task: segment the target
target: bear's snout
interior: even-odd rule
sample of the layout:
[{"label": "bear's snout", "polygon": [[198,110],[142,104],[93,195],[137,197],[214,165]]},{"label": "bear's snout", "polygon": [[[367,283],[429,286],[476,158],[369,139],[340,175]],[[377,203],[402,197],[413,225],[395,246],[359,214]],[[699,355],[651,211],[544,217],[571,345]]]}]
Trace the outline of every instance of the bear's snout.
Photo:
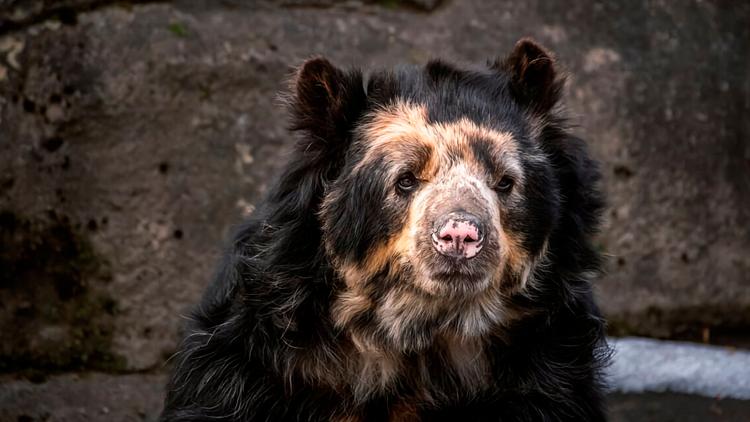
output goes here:
[{"label": "bear's snout", "polygon": [[432,243],[436,250],[441,254],[449,257],[470,259],[476,256],[481,250],[484,237],[484,229],[481,220],[476,216],[470,213],[464,212],[452,212],[445,215],[437,220],[432,233]]}]

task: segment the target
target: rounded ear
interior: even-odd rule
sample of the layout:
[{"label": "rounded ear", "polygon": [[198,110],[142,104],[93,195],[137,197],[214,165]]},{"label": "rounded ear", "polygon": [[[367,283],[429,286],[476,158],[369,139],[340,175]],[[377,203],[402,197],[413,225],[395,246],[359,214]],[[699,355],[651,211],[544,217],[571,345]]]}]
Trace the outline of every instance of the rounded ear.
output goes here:
[{"label": "rounded ear", "polygon": [[491,67],[509,74],[509,84],[511,93],[518,102],[533,112],[541,114],[548,112],[558,101],[564,84],[564,79],[558,75],[552,54],[534,41],[528,38],[523,38],[517,42],[513,50],[505,59],[496,61]]},{"label": "rounded ear", "polygon": [[329,144],[343,140],[342,137],[346,137],[351,126],[364,109],[366,102],[366,95],[364,90],[362,74],[358,71],[345,72],[337,68],[324,58],[313,58],[302,64],[294,77],[291,105],[292,115],[292,129],[306,131],[316,139]]},{"label": "rounded ear", "polygon": [[[323,58],[313,58],[302,64],[293,77],[288,102],[290,114],[290,129],[302,132],[291,158],[270,193],[269,202],[274,219],[289,230],[302,230],[306,233],[289,239],[307,238],[314,246],[319,240],[319,229],[316,214],[325,191],[326,184],[337,177],[343,160],[351,142],[351,132],[356,122],[366,108],[366,98],[361,71],[342,71]],[[298,248],[310,245],[297,242],[297,246],[282,244],[287,248]]]}]

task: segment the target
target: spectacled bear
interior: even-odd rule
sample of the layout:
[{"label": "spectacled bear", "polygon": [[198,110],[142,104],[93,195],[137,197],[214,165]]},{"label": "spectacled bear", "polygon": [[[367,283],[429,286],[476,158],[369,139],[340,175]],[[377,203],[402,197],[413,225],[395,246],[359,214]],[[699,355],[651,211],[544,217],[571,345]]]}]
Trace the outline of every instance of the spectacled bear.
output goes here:
[{"label": "spectacled bear", "polygon": [[436,59],[423,66],[377,71],[365,77],[361,71],[339,69],[323,58],[308,59],[295,74],[289,100],[292,130],[300,137],[294,155],[261,207],[237,230],[216,276],[192,315],[168,385],[162,421],[604,421],[602,369],[608,358],[603,319],[592,297],[591,280],[600,267],[600,256],[592,243],[603,206],[598,171],[582,140],[569,133],[559,102],[564,82],[553,56],[533,41],[522,38],[508,56],[479,67],[458,66]]}]

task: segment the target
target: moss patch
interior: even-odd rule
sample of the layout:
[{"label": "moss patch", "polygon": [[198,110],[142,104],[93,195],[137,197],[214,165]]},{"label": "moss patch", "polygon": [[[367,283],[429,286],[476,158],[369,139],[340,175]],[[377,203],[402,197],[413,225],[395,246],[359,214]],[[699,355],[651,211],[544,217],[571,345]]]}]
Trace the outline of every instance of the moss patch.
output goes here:
[{"label": "moss patch", "polygon": [[0,346],[0,372],[29,372],[37,374],[55,371],[90,369],[116,371],[124,369],[124,360],[110,350],[114,327],[113,318],[117,311],[116,301],[105,294],[101,286],[111,280],[109,264],[96,254],[87,238],[72,226],[68,218],[52,213],[45,218],[33,219],[24,218],[8,211],[0,211],[0,269],[0,327],[4,340]]},{"label": "moss patch", "polygon": [[185,37],[189,34],[184,24],[177,22],[174,23],[171,23],[168,27],[169,31],[176,36],[181,37]]}]

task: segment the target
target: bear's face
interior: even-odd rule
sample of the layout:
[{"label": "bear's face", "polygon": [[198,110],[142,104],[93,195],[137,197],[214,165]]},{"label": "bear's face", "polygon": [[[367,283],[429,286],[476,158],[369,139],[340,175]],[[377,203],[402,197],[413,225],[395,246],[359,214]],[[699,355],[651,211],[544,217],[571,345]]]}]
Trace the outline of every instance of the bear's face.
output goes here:
[{"label": "bear's face", "polygon": [[[348,285],[389,280],[392,289],[414,288],[427,295],[462,298],[478,294],[492,286],[510,291],[521,288],[526,279],[522,273],[528,269],[535,252],[526,248],[524,231],[536,229],[511,223],[527,218],[524,214],[532,211],[525,200],[527,159],[545,160],[539,151],[526,152],[510,132],[477,123],[466,115],[445,122],[430,122],[426,104],[414,103],[399,99],[370,113],[356,129],[356,141],[344,173],[332,186],[325,198],[321,214],[325,228],[328,250],[338,264]],[[353,222],[340,230],[335,226],[349,221]]]},{"label": "bear's face", "polygon": [[[483,69],[461,70],[440,62],[371,75],[367,88],[354,102],[346,96],[358,91],[357,78],[347,86],[345,75],[325,62],[323,76],[313,83],[319,95],[311,97],[327,105],[326,121],[346,123],[345,146],[340,148],[324,192],[318,215],[322,227],[324,251],[343,282],[331,308],[337,326],[361,325],[361,344],[382,343],[383,336],[399,349],[418,349],[431,343],[438,333],[474,338],[512,317],[504,302],[525,288],[535,267],[544,257],[546,242],[558,216],[559,200],[556,178],[540,140],[545,120],[559,89],[548,54],[534,45],[520,44],[509,58]],[[355,104],[363,109],[353,118],[350,114]],[[331,130],[327,133],[341,135],[342,131]]]}]

